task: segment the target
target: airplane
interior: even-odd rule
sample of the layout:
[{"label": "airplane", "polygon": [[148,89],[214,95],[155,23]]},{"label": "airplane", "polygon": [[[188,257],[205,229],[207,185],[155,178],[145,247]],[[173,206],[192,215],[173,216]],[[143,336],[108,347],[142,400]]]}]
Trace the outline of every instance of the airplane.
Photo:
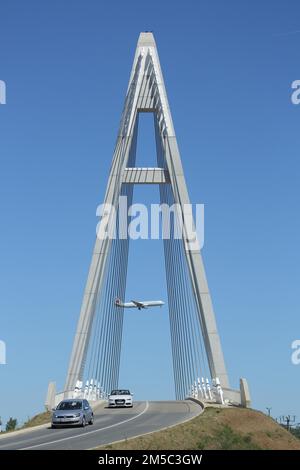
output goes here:
[{"label": "airplane", "polygon": [[138,308],[139,310],[148,308],[149,307],[160,306],[164,305],[164,302],[159,300],[160,301],[141,301],[131,300],[133,301],[127,303],[123,303],[118,297],[115,301],[115,305],[118,307],[129,308]]}]

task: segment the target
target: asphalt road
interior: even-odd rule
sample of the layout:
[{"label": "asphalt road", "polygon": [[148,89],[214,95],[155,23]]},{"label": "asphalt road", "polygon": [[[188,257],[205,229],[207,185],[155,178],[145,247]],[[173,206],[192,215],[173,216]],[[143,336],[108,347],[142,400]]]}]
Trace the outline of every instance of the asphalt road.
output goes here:
[{"label": "asphalt road", "polygon": [[17,449],[34,449],[38,450],[53,449],[62,449],[66,450],[79,449],[90,449],[100,445],[106,444],[158,430],[182,422],[199,414],[202,410],[200,406],[193,401],[188,400],[184,401],[136,402],[132,408],[126,408],[109,409],[102,405],[95,410],[95,417],[94,424],[84,428],[74,427],[56,429],[46,428],[34,429],[21,435],[6,436],[0,439],[0,450]]}]

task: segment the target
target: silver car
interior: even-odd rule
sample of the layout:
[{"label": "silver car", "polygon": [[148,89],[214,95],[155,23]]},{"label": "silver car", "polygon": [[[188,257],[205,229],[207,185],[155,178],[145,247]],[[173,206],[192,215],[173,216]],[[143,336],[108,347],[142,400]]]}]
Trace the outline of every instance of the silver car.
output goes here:
[{"label": "silver car", "polygon": [[55,409],[53,409],[51,427],[55,428],[59,426],[74,425],[78,425],[83,427],[87,424],[93,424],[94,420],[94,416],[93,411],[89,404],[87,400],[83,399],[68,399],[61,401]]}]

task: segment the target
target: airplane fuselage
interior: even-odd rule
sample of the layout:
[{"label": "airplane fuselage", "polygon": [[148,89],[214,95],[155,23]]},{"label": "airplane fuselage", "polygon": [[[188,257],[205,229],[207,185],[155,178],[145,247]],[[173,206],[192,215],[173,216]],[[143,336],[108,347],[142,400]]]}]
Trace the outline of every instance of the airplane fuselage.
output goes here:
[{"label": "airplane fuselage", "polygon": [[159,300],[157,301],[135,301],[127,302],[123,303],[120,299],[116,299],[115,304],[117,307],[130,308],[137,308],[140,310],[146,308],[159,306],[163,306],[164,304],[164,302]]}]

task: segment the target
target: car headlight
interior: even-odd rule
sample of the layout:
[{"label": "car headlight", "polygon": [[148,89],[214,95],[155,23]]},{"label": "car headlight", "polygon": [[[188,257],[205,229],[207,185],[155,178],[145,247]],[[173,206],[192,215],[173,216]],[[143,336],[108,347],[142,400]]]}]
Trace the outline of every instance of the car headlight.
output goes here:
[{"label": "car headlight", "polygon": [[80,417],[81,415],[82,414],[78,413],[73,416],[75,417]]}]

